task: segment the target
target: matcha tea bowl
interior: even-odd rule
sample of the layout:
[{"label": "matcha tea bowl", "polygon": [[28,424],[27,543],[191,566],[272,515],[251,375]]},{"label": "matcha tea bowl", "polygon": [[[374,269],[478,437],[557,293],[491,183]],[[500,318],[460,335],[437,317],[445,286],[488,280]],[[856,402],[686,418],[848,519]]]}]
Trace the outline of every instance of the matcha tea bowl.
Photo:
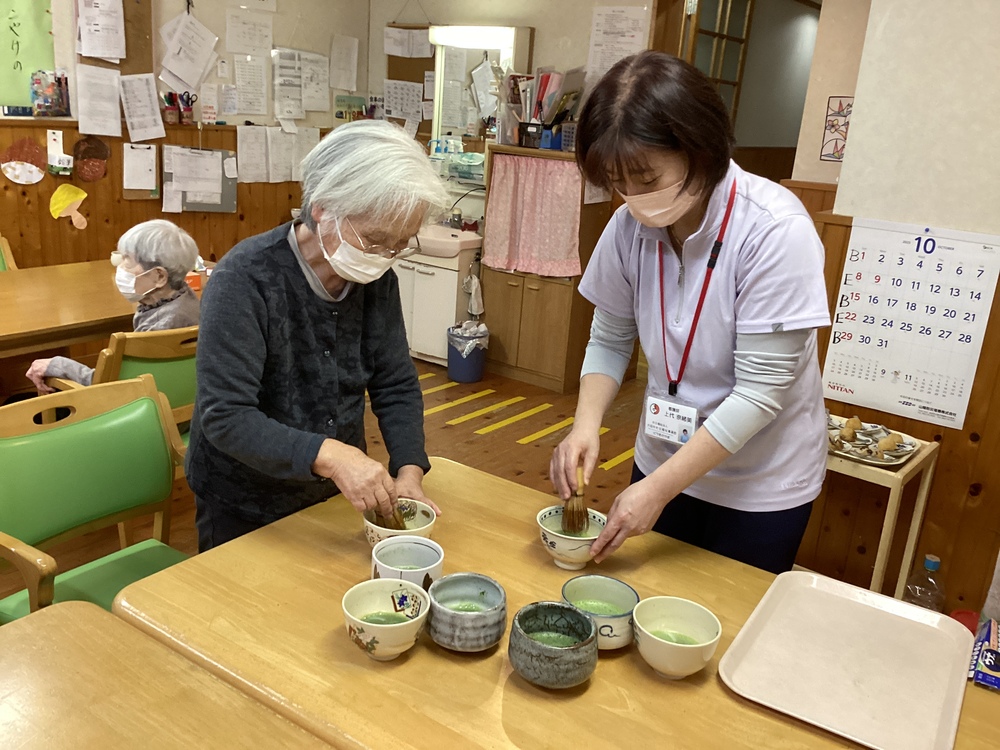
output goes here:
[{"label": "matcha tea bowl", "polygon": [[563,601],[588,614],[594,621],[597,628],[599,650],[610,650],[622,648],[632,643],[633,639],[632,612],[640,599],[638,594],[631,586],[617,579],[601,575],[581,575],[567,581],[562,588]]},{"label": "matcha tea bowl", "polygon": [[391,537],[400,536],[415,536],[429,539],[436,519],[436,514],[432,507],[420,501],[400,497],[398,504],[404,519],[405,528],[401,530],[389,529],[375,523],[375,515],[373,510],[365,511],[363,515],[365,535],[369,543],[373,548],[378,542]]},{"label": "matcha tea bowl", "polygon": [[598,658],[597,633],[595,623],[589,616],[572,606],[556,602],[537,602],[524,606],[514,617],[509,638],[508,655],[513,667],[525,680],[541,687],[557,689],[574,687],[586,681],[595,670]]},{"label": "matcha tea bowl", "polygon": [[722,628],[718,619],[710,610],[695,602],[677,597],[657,596],[641,600],[633,611],[634,635],[641,656],[658,674],[670,679],[681,679],[697,672],[706,666],[712,658],[720,640]]},{"label": "matcha tea bowl", "polygon": [[444,648],[461,652],[477,652],[486,650],[498,644],[506,631],[507,618],[506,595],[502,586],[491,578],[475,573],[454,573],[434,581],[428,592],[430,597],[429,634],[433,641]]},{"label": "matcha tea bowl", "polygon": [[377,543],[372,551],[371,577],[387,579],[393,578],[410,581],[419,585],[426,591],[442,575],[444,552],[440,545],[430,539],[410,536],[395,536],[383,540]]},{"label": "matcha tea bowl", "polygon": [[414,645],[427,617],[430,602],[428,594],[418,585],[408,581],[395,579],[377,579],[362,582],[349,589],[343,598],[342,603],[348,635],[355,644],[371,658],[378,661],[388,661],[396,658]]},{"label": "matcha tea bowl", "polygon": [[588,523],[584,530],[578,534],[567,534],[562,531],[562,517],[564,509],[562,505],[554,505],[541,510],[536,517],[542,543],[546,550],[553,558],[556,565],[567,570],[581,570],[591,558],[590,547],[606,525],[607,517],[596,510],[588,509]]}]

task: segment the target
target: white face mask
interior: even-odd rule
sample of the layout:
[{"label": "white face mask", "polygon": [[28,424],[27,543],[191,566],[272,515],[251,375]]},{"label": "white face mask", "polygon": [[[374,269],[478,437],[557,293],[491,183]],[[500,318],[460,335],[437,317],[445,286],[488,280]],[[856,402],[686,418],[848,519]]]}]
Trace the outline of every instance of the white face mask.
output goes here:
[{"label": "white face mask", "polygon": [[145,275],[148,271],[138,275],[132,274],[119,265],[116,269],[115,283],[120,293],[130,302],[138,302],[152,290],[142,293],[135,292],[135,281],[138,276]]},{"label": "white face mask", "polygon": [[632,216],[643,225],[650,227],[666,227],[673,224],[687,213],[698,199],[698,195],[682,191],[685,179],[683,177],[680,181],[666,188],[653,192],[636,195],[622,195]]},{"label": "white face mask", "polygon": [[[336,251],[331,255],[324,246],[321,229],[317,227],[316,234],[324,257],[338,276],[350,282],[361,284],[367,284],[375,281],[385,274],[393,264],[394,259],[380,256],[367,255],[342,239]],[[337,228],[337,234],[342,237],[338,221]]]}]

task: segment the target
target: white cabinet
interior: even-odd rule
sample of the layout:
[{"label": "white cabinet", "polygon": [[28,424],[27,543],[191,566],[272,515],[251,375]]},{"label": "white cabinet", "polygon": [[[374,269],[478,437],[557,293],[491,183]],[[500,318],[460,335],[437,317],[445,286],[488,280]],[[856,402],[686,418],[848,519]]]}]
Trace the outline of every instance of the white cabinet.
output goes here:
[{"label": "white cabinet", "polygon": [[462,290],[462,283],[475,259],[479,250],[464,250],[451,259],[416,255],[399,261],[393,265],[399,281],[400,296],[409,347],[411,356],[440,364],[447,362],[447,328],[468,318],[468,294]]}]

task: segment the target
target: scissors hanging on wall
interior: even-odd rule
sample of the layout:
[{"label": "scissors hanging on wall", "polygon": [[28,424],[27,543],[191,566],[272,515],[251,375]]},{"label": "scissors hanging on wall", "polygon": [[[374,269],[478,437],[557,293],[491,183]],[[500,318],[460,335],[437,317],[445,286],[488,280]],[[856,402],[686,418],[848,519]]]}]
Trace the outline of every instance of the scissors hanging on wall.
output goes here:
[{"label": "scissors hanging on wall", "polygon": [[179,95],[180,102],[183,107],[190,107],[199,100],[197,94],[192,94],[186,91]]}]

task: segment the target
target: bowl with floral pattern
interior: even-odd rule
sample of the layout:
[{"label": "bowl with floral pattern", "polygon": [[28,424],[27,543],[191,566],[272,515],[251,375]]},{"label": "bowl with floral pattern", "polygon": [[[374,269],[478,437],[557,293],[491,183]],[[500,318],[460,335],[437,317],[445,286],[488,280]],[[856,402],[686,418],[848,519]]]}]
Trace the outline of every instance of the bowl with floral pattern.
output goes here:
[{"label": "bowl with floral pattern", "polygon": [[591,558],[590,546],[603,530],[607,522],[607,516],[595,510],[588,508],[588,526],[579,534],[570,534],[562,531],[562,517],[564,509],[562,505],[554,505],[541,510],[536,517],[542,545],[553,558],[558,567],[569,570],[581,570]]},{"label": "bowl with floral pattern", "polygon": [[342,603],[348,635],[354,644],[371,658],[378,661],[388,661],[396,658],[414,645],[425,623],[430,607],[429,595],[418,585],[408,581],[396,579],[375,579],[362,582],[349,589],[343,598]]}]

